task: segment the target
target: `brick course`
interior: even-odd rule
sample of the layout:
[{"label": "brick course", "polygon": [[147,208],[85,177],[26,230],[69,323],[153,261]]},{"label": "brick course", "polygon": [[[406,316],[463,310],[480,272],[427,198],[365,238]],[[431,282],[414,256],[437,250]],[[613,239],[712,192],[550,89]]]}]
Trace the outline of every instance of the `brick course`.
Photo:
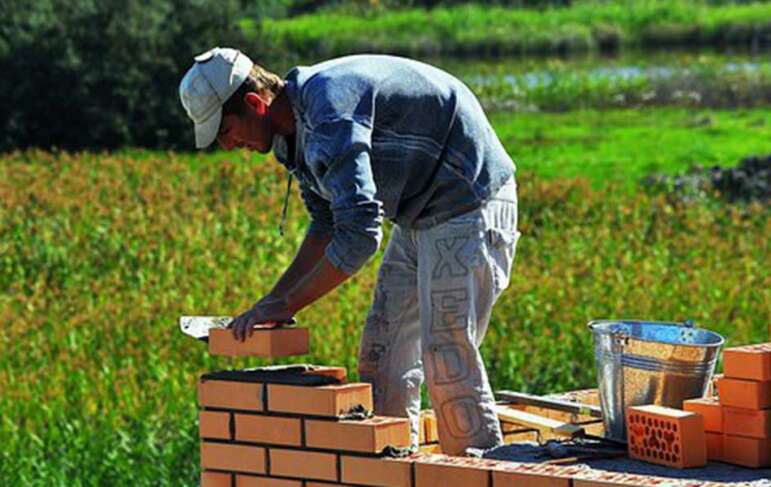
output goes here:
[{"label": "brick course", "polygon": [[274,476],[318,480],[338,481],[337,455],[333,453],[325,453],[295,450],[275,449],[271,448],[269,452],[270,470],[270,474]]},{"label": "brick course", "polygon": [[367,453],[379,453],[387,446],[401,448],[410,447],[410,426],[407,418],[390,418],[377,416],[364,420],[335,421],[317,420],[305,420],[306,447],[312,448],[362,452]]},{"label": "brick course", "polygon": [[268,403],[268,409],[272,412],[297,414],[315,416],[336,417],[347,414],[353,407],[362,406],[369,411],[373,410],[371,384],[363,383],[350,383],[346,384],[312,387],[307,387],[291,385],[273,384],[267,385]]}]

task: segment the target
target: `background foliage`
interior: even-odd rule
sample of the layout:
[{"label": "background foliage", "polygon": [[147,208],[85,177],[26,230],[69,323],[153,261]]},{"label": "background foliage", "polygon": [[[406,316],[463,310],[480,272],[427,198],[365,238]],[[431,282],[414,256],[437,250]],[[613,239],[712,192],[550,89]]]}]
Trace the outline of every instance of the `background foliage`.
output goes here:
[{"label": "background foliage", "polygon": [[87,147],[108,149],[126,146],[169,147],[190,147],[192,143],[191,125],[180,106],[177,90],[179,80],[192,63],[192,56],[216,45],[242,45],[243,40],[235,22],[240,14],[239,2],[232,0],[155,0],[148,2],[136,0],[120,0],[107,2],[84,0],[43,0],[37,1],[7,0],[2,2],[0,35],[0,101],[4,114],[0,122],[0,150],[29,146],[74,149]]}]

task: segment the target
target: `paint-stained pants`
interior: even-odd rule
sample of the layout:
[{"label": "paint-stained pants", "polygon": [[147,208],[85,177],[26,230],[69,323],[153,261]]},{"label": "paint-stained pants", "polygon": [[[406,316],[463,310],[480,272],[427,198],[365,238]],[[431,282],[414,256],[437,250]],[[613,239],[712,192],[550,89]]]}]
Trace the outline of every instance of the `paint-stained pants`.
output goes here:
[{"label": "paint-stained pants", "polygon": [[478,349],[488,326],[493,306],[502,291],[507,287],[518,238],[516,184],[513,178],[493,198],[480,208],[425,230],[416,230],[394,227],[380,267],[373,305],[368,315],[360,347],[359,370],[362,380],[373,384],[375,414],[410,417],[413,446],[417,446],[420,404],[420,389],[424,376],[432,405],[437,415],[440,443],[445,454],[462,454],[467,447],[488,448],[502,444],[500,426],[493,408],[494,400],[483,361]]}]

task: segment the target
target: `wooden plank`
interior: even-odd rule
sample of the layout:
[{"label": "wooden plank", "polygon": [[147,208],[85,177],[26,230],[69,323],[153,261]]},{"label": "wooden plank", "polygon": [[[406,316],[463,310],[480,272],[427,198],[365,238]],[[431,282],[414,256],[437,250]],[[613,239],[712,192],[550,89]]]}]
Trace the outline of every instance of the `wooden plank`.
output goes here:
[{"label": "wooden plank", "polygon": [[584,429],[580,426],[556,420],[510,408],[504,405],[496,405],[495,410],[500,420],[523,425],[541,430],[546,430],[558,435],[572,437],[579,436],[584,433]]}]

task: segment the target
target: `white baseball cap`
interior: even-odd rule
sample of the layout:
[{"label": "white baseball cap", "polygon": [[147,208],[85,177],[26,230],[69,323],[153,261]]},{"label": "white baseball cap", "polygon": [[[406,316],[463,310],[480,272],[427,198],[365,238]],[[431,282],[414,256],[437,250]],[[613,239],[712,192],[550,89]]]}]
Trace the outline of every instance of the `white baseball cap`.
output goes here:
[{"label": "white baseball cap", "polygon": [[196,148],[206,148],[215,140],[218,133],[222,117],[222,106],[241,85],[247,77],[254,64],[248,57],[236,49],[217,47],[195,57],[195,62],[185,75],[180,83],[179,92],[181,102],[188,115],[194,121]]}]

